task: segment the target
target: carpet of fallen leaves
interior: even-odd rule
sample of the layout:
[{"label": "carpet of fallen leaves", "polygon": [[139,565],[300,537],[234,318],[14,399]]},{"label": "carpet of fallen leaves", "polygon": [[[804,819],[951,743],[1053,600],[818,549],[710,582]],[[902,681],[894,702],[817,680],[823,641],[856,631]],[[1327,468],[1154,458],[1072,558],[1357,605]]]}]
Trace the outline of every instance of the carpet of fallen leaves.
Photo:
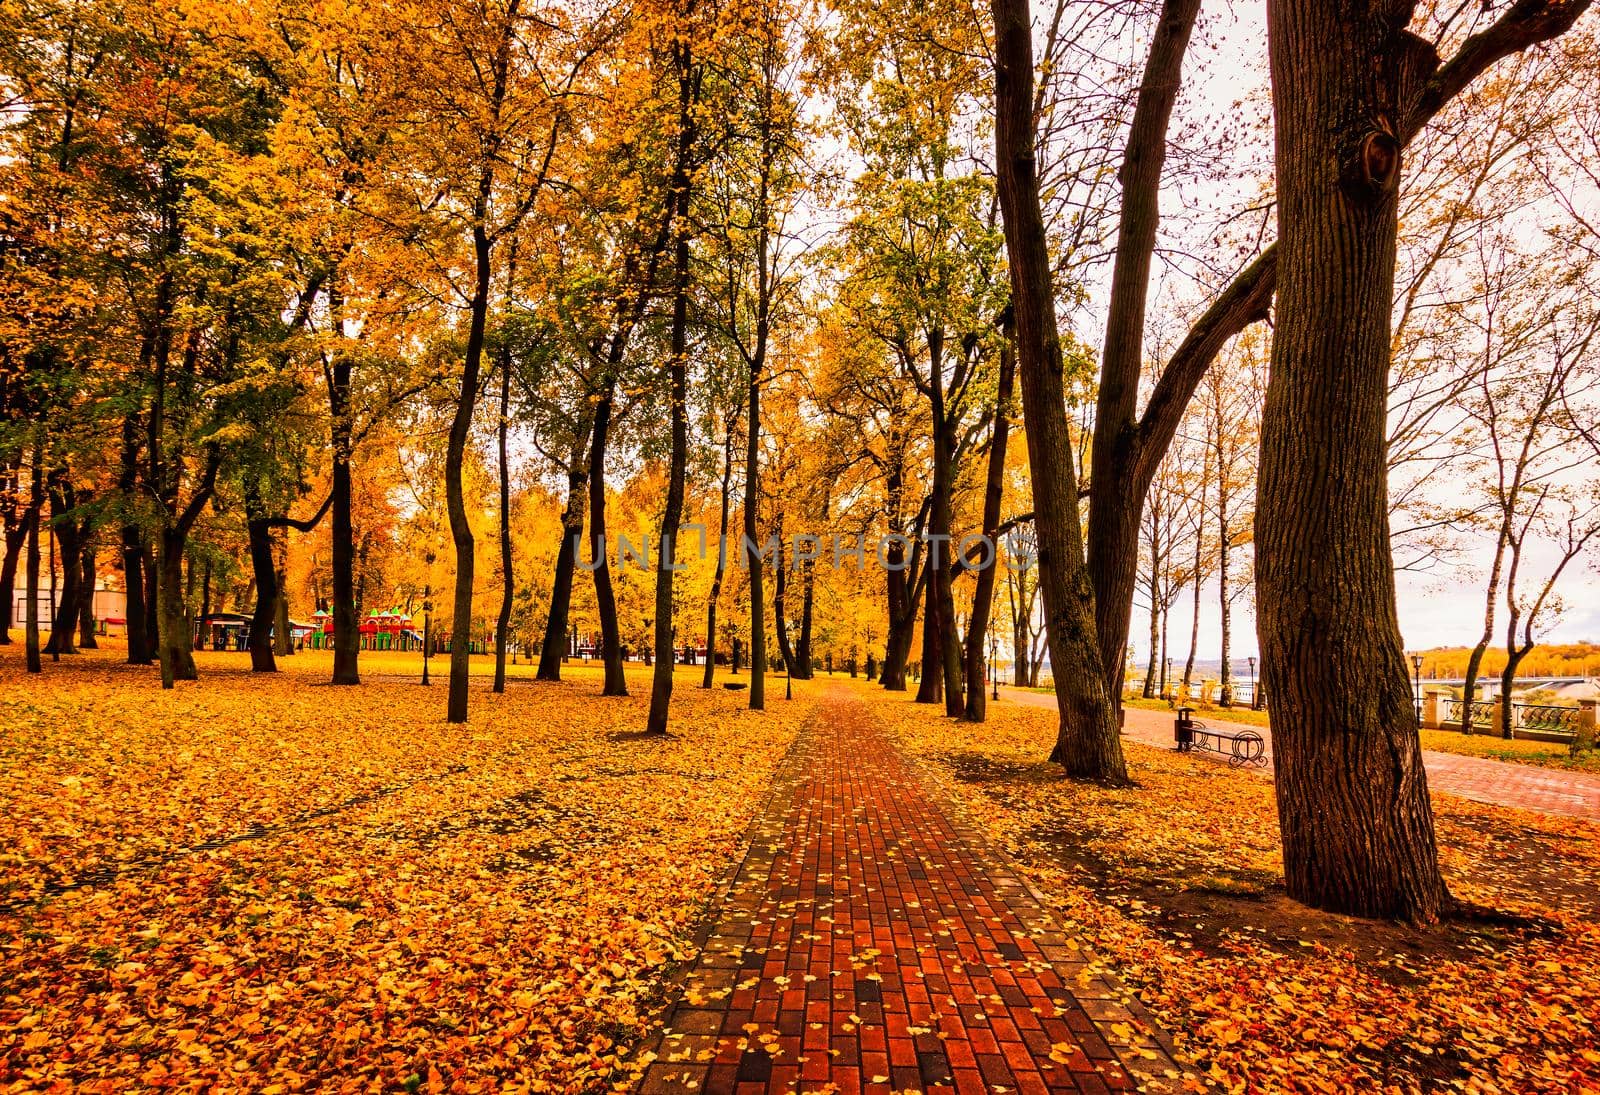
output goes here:
[{"label": "carpet of fallen leaves", "polygon": [[15,645],[0,652],[0,1090],[471,1090],[594,1091],[627,1082],[627,1061],[677,965],[694,957],[696,929],[810,703],[800,698],[752,715],[743,693],[695,688],[700,670],[681,672],[674,698],[675,737],[641,739],[649,680],[632,680],[633,699],[601,698],[596,671],[573,667],[565,684],[537,683],[520,667],[501,697],[476,677],[469,725],[445,724],[443,682],[417,687],[417,655],[363,654],[361,688],[330,687],[328,654],[297,655],[277,677],[251,676],[244,654],[200,654],[201,680],[163,693],[153,672],[116,665],[115,650],[69,657],[27,680]]},{"label": "carpet of fallen leaves", "polygon": [[1345,1091],[1600,1092],[1600,926],[1600,828],[1584,822],[1435,796],[1442,859],[1455,897],[1519,916],[1517,920],[1460,920],[1429,930],[1366,922],[1310,911],[1284,897],[1272,782],[1213,761],[1128,742],[1126,748],[1135,789],[1108,790],[1067,780],[1043,760],[1055,735],[1055,712],[1007,704],[991,705],[989,722],[978,726],[942,719],[901,698],[866,690],[904,744],[977,826],[1008,852],[1090,949],[1159,1019],[1199,1070],[1228,1091]]},{"label": "carpet of fallen leaves", "polygon": [[1497,735],[1482,733],[1466,735],[1454,730],[1439,730],[1421,731],[1422,748],[1522,764],[1584,772],[1594,775],[1600,774],[1600,750],[1589,750],[1574,755],[1567,744],[1521,739],[1507,740]]}]

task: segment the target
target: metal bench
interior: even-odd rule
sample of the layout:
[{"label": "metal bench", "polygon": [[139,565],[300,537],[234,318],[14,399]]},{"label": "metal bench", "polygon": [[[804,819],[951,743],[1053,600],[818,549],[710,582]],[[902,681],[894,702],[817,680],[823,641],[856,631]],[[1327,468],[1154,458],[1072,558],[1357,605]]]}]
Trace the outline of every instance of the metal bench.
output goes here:
[{"label": "metal bench", "polygon": [[1203,751],[1226,757],[1230,767],[1264,767],[1268,763],[1263,736],[1252,730],[1222,730],[1209,727],[1194,718],[1192,708],[1180,707],[1175,724],[1175,741],[1178,752]]}]

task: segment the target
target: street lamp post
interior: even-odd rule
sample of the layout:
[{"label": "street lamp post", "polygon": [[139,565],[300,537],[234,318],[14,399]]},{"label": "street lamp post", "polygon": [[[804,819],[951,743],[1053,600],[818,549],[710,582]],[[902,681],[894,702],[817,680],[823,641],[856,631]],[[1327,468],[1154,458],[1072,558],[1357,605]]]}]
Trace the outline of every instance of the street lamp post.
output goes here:
[{"label": "street lamp post", "polygon": [[1251,708],[1259,711],[1260,703],[1260,692],[1259,683],[1256,676],[1256,660],[1255,656],[1249,656],[1247,660],[1250,668],[1251,686]]},{"label": "street lamp post", "polygon": [[432,641],[431,632],[431,585],[425,585],[423,608],[424,612],[424,649],[423,668],[421,684],[425,686],[430,685],[429,671]]},{"label": "street lamp post", "polygon": [[1422,715],[1422,703],[1420,687],[1420,673],[1423,657],[1421,653],[1414,653],[1411,657],[1413,668],[1414,698],[1415,712],[1420,725]]},{"label": "street lamp post", "polygon": [[989,671],[992,687],[991,699],[999,700],[998,688],[997,643],[993,621],[991,618],[989,630]]}]

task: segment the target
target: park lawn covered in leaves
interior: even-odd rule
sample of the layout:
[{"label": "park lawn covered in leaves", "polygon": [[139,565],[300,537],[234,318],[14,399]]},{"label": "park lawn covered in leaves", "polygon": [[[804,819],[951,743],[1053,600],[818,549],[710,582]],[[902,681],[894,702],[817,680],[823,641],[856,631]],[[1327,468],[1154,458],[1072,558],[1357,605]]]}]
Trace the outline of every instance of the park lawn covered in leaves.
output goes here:
[{"label": "park lawn covered in leaves", "polygon": [[634,675],[631,699],[601,698],[598,672],[573,667],[565,684],[534,683],[524,667],[499,698],[477,677],[470,724],[444,723],[444,687],[417,687],[418,655],[362,655],[363,686],[331,688],[328,654],[296,655],[278,677],[250,676],[244,654],[200,654],[202,680],[163,694],[154,671],[116,665],[110,652],[73,656],[24,681],[18,647],[0,653],[0,1091],[170,1087],[189,1090],[601,1090],[628,1079],[623,1063],[677,964],[694,958],[694,931],[809,704],[776,700],[765,715],[746,712],[746,693],[700,690],[686,668],[676,682],[673,739],[641,740],[649,679]]},{"label": "park lawn covered in leaves", "polygon": [[1588,750],[1574,755],[1568,745],[1562,743],[1517,739],[1507,740],[1496,734],[1480,733],[1469,735],[1450,730],[1425,730],[1421,731],[1422,746],[1426,749],[1537,766],[1600,774],[1600,750]]},{"label": "park lawn covered in leaves", "polygon": [[1125,741],[1134,789],[1109,790],[1068,780],[1043,761],[1055,736],[1055,711],[999,703],[983,726],[943,719],[901,697],[865,691],[903,743],[978,826],[1007,851],[1091,950],[1172,1033],[1181,1052],[1226,1090],[1550,1092],[1600,1091],[1600,925],[1600,826],[1435,795],[1441,855],[1454,896],[1513,916],[1471,916],[1428,930],[1322,914],[1285,897],[1272,783],[1216,762]]}]

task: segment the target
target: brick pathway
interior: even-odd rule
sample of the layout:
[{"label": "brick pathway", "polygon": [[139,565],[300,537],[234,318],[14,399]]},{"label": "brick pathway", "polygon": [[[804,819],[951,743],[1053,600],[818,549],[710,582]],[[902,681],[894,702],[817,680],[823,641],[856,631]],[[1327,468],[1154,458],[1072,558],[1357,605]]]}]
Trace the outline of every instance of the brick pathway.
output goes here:
[{"label": "brick pathway", "polygon": [[[1423,757],[1431,789],[1487,803],[1600,821],[1600,777],[1585,773],[1564,771],[1443,752],[1424,750]],[[1125,736],[1163,748],[1173,748],[1173,712],[1126,707]],[[1002,687],[1002,695],[1011,701],[1054,709],[1056,705],[1054,695]],[[1251,729],[1263,734],[1271,755],[1271,736],[1267,728],[1228,722],[1211,714],[1202,714],[1200,720],[1210,726],[1229,729]],[[1270,773],[1270,766],[1255,771]]]},{"label": "brick pathway", "polygon": [[1160,1037],[1125,989],[1091,973],[1075,940],[1067,938],[1016,876],[952,815],[882,730],[866,706],[842,687],[817,682],[823,703],[781,768],[767,810],[755,826],[752,846],[722,898],[710,939],[670,1014],[640,1088],[642,1093],[869,1092],[1099,1092],[1113,1090],[1178,1091],[1178,1071]]}]

